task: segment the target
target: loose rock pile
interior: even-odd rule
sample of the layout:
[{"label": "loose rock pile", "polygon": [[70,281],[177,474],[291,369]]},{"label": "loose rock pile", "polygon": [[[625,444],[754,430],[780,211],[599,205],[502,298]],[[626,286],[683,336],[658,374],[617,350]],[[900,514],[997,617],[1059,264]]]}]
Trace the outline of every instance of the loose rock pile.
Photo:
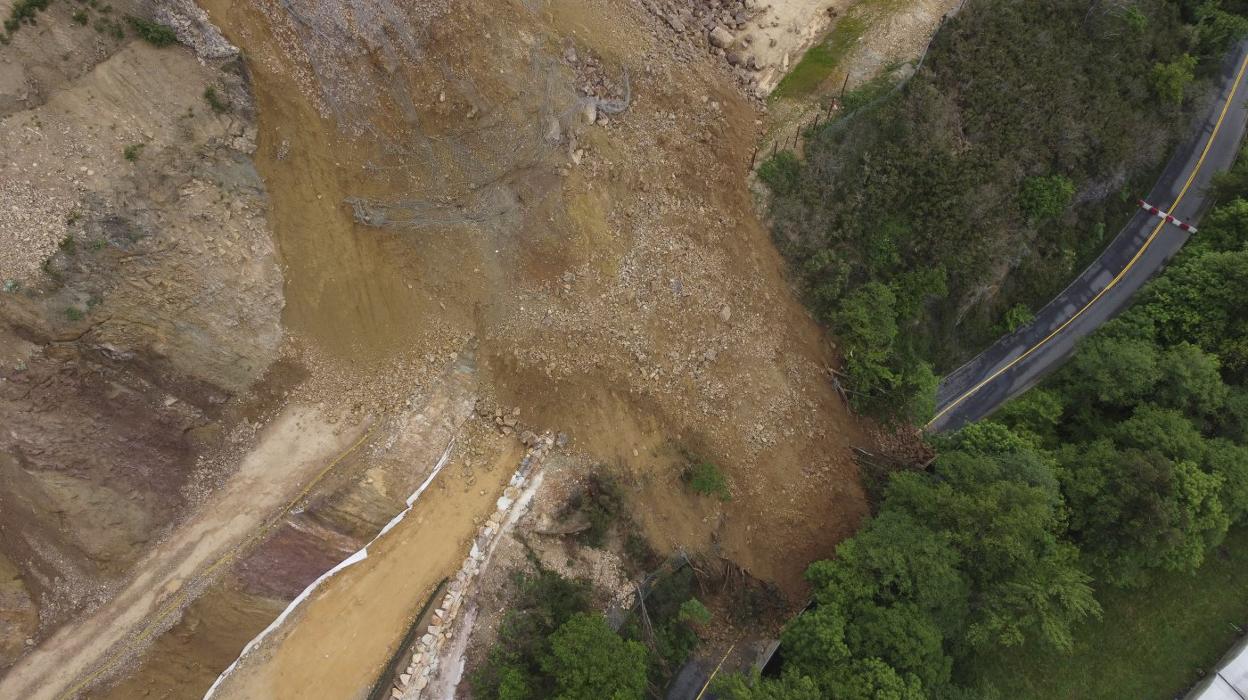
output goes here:
[{"label": "loose rock pile", "polygon": [[447,588],[447,592],[434,611],[427,630],[414,645],[410,663],[398,676],[391,691],[391,697],[397,700],[419,700],[438,668],[440,655],[449,640],[457,633],[456,622],[467,595],[483,565],[497,543],[499,534],[512,518],[524,489],[541,466],[545,458],[556,446],[556,437],[546,434],[533,437],[530,447],[497,503],[496,510],[479,529],[468,556]]},{"label": "loose rock pile", "polygon": [[652,13],[662,20],[680,37],[704,48],[712,54],[722,57],[732,66],[739,81],[752,87],[758,83],[753,73],[764,68],[751,50],[754,37],[746,31],[748,24],[763,12],[755,0],[645,0],[644,4]]}]

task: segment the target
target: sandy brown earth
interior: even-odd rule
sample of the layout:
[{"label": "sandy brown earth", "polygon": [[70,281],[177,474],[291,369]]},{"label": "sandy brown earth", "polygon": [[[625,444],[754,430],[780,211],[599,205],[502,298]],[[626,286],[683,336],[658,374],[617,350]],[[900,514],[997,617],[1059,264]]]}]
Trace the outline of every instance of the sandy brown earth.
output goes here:
[{"label": "sandy brown earth", "polygon": [[[31,255],[3,260],[30,280],[27,301],[4,308],[27,329],[0,344],[0,361],[21,375],[13,405],[33,425],[37,413],[21,402],[72,359],[46,349],[68,337],[80,343],[76,392],[108,397],[109,376],[147,382],[131,404],[148,436],[175,424],[180,438],[138,462],[167,465],[173,487],[139,492],[141,507],[127,509],[117,459],[106,454],[68,474],[32,469],[28,502],[86,528],[70,540],[89,580],[102,562],[121,561],[107,590],[78,593],[66,610],[105,606],[34,646],[0,688],[83,688],[124,698],[140,687],[170,697],[197,697],[230,654],[335,557],[372,537],[430,465],[424,454],[444,435],[482,430],[502,441],[490,454],[509,454],[518,431],[496,423],[517,414],[526,426],[566,432],[577,464],[597,465],[622,479],[644,532],[660,552],[679,547],[728,559],[800,601],[805,563],[828,554],[866,512],[850,447],[872,443],[827,381],[836,351],[794,297],[745,183],[751,152],[767,117],[705,35],[677,31],[660,11],[624,0],[446,0],[412,5],[383,0],[203,0],[205,10],[247,57],[242,67],[204,66],[186,48],[155,49],[131,42],[93,46],[90,61],[40,82],[37,100],[12,104],[6,137],[32,174],[12,193],[25,203],[3,231],[36,231]],[[330,686],[349,694],[369,685],[415,609],[453,565],[505,476],[485,454],[449,469],[396,538],[296,611],[269,650],[239,668],[238,692],[262,697]],[[335,430],[373,415],[379,443],[314,489],[302,509],[262,532],[327,460],[271,450],[263,463],[238,459],[282,426],[271,418],[295,405],[310,407]],[[694,498],[681,486],[680,471],[693,458],[714,460],[730,477],[731,502]],[[0,559],[0,631],[10,646],[31,628],[30,606]],[[116,656],[114,642],[147,627],[154,652],[140,661]],[[215,115],[201,96],[208,83],[220,87],[236,111]],[[106,245],[69,254],[60,243],[67,231]],[[40,23],[43,39],[66,40],[52,8]],[[124,243],[114,222],[118,213],[146,235]],[[196,549],[175,544],[196,540],[211,523],[230,523]],[[475,358],[462,378],[444,371],[467,351]],[[242,483],[271,496],[240,508]],[[148,143],[136,163],[117,157],[118,149]],[[462,408],[475,398],[480,417],[464,429]],[[167,91],[132,77],[144,71],[163,76]],[[230,624],[197,622],[229,609]],[[122,669],[129,679],[109,690],[106,683]]]},{"label": "sandy brown earth", "polygon": [[[122,0],[109,9],[81,7],[98,26],[71,21],[75,6],[53,2],[35,24],[8,33],[0,59],[0,310],[0,465],[0,559],[4,564],[4,593],[0,597],[0,669],[6,668],[79,615],[113,597],[136,572],[134,566],[236,467],[238,452],[255,436],[255,421],[273,407],[259,396],[283,391],[284,364],[279,361],[282,276],[264,223],[265,190],[247,155],[254,149],[250,102],[240,64],[226,56],[209,64],[183,46],[158,49],[108,29],[128,13],[145,13],[145,3]],[[209,86],[217,89],[224,111],[212,110],[202,95]]]},{"label": "sandy brown earth", "polygon": [[[251,538],[261,535],[279,510],[293,499],[341,456],[359,444],[367,433],[368,425],[333,427],[307,408],[291,407],[266,429],[255,449],[247,456],[225,487],[172,536],[135,565],[139,575],[100,609],[58,632],[28,655],[0,681],[0,697],[53,698],[76,694],[94,678],[78,675],[115,655],[124,655],[129,645],[142,645],[174,620],[163,619],[162,608],[178,608],[197,595],[220,562],[229,562],[229,553]],[[274,467],[286,470],[283,475],[272,474]]]},{"label": "sandy brown earth", "polygon": [[[361,697],[373,686],[418,610],[440,581],[454,574],[467,552],[483,513],[489,513],[524,451],[517,441],[500,435],[490,427],[478,425],[464,432],[438,485],[423,494],[402,523],[368,547],[368,558],[332,577],[296,610],[286,624],[243,659],[216,690],[213,697],[261,699],[324,697]],[[462,483],[467,462],[476,460],[482,476],[472,487]]]},{"label": "sandy brown earth", "polygon": [[[323,257],[283,237],[312,234],[289,217],[316,216],[320,229],[359,251],[386,249],[364,273],[345,258],[332,278],[358,281],[357,294],[385,298],[349,322],[367,330],[344,334],[335,322],[343,304],[312,303],[300,314],[296,280],[287,286],[291,330],[339,347],[349,339],[382,353],[400,338],[418,347],[440,332],[473,332],[481,341],[482,367],[500,404],[521,406],[535,423],[567,430],[577,446],[612,464],[637,483],[649,530],[661,546],[719,547],[760,576],[779,580],[796,593],[802,563],[829,551],[837,536],[849,533],[864,510],[848,448],[862,437],[826,380],[825,367],[835,361],[820,331],[788,290],[781,263],[756,219],[743,181],[758,115],[714,59],[698,57],[649,14],[621,2],[479,5],[469,2],[423,7],[411,31],[421,40],[412,57],[372,58],[379,27],[358,28],[309,2],[296,23],[277,6],[207,2],[214,20],[252,57],[261,116],[260,167],[270,191],[279,246],[295,280],[293,256]],[[723,464],[733,479],[734,499],[718,518],[695,512],[672,486],[681,465],[675,447],[691,449]],[[579,82],[618,81],[627,69],[634,102],[625,113],[586,125],[577,107]],[[364,226],[352,220],[351,197],[379,204],[393,226]],[[362,48],[326,56],[316,42],[336,31]],[[354,70],[351,99],[342,95],[337,76]],[[377,285],[396,287],[398,301]],[[299,30],[321,21],[325,31]],[[313,298],[328,299],[322,284]],[[529,391],[542,381],[550,391]]]}]

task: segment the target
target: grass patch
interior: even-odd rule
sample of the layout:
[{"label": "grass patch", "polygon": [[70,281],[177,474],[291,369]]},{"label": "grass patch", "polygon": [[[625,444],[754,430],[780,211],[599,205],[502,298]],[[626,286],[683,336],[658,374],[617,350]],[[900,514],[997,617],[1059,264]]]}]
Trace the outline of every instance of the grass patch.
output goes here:
[{"label": "grass patch", "polygon": [[1223,654],[1232,647],[1238,637],[1232,625],[1248,626],[1248,527],[1230,531],[1225,542],[1195,574],[1159,573],[1151,584],[1139,590],[1107,588],[1097,592],[1105,612],[1101,620],[1085,624],[1076,630],[1074,651],[1067,656],[1026,646],[978,659],[966,669],[967,680],[991,683],[1000,693],[1000,697],[1021,700],[1077,697],[1083,700],[1118,700],[1122,698],[1165,700],[1176,697],[1200,678],[1199,669],[1209,673]]},{"label": "grass patch", "polygon": [[[853,11],[839,20],[826,38],[808,49],[801,59],[779,83],[773,93],[774,98],[800,98],[814,93],[831,75],[866,30],[868,25],[866,19],[862,17],[860,12]],[[877,4],[868,2],[864,5]]]},{"label": "grass patch", "polygon": [[773,93],[773,98],[798,98],[811,95],[829,78],[874,21],[882,14],[896,10],[901,6],[900,0],[863,0],[837,21],[827,36],[808,50],[801,59],[779,83]]},{"label": "grass patch", "polygon": [[709,462],[698,462],[687,467],[682,475],[684,482],[697,494],[708,496],[715,496],[725,502],[732,500],[726,477],[717,466]]}]

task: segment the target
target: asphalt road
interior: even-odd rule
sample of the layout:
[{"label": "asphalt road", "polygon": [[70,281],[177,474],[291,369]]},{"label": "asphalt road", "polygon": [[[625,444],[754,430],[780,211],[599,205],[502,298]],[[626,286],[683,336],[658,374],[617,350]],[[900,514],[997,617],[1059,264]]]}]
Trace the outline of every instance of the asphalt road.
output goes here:
[{"label": "asphalt road", "polygon": [[[1181,248],[1190,235],[1140,209],[1095,262],[1037,314],[1033,322],[1004,337],[943,379],[938,387],[936,416],[925,426],[928,431],[952,430],[988,416],[1008,400],[1023,392],[1059,366],[1074,351],[1078,342],[1128,306],[1133,295]],[[1241,41],[1230,53],[1217,80],[1218,89],[1213,93],[1192,137],[1176,153],[1145,200],[1192,225],[1211,204],[1206,191],[1213,175],[1230,167],[1235,158],[1248,120],[1248,85],[1243,84],[1248,63],[1248,40]]]}]

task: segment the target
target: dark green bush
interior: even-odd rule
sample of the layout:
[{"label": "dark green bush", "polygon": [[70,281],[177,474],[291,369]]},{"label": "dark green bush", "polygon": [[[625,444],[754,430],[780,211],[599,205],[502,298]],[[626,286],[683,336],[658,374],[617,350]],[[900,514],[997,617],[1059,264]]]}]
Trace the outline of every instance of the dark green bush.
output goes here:
[{"label": "dark green bush", "polygon": [[126,20],[138,35],[144,40],[157,47],[165,47],[177,43],[176,33],[172,27],[134,16],[127,16]]},{"label": "dark green bush", "polygon": [[204,91],[203,96],[210,106],[213,111],[218,114],[222,114],[230,111],[230,104],[222,98],[214,86],[208,86]]},{"label": "dark green bush", "polygon": [[795,154],[786,150],[777,153],[763,162],[758,168],[757,173],[759,178],[777,195],[787,195],[795,192],[800,183],[800,164]]}]

